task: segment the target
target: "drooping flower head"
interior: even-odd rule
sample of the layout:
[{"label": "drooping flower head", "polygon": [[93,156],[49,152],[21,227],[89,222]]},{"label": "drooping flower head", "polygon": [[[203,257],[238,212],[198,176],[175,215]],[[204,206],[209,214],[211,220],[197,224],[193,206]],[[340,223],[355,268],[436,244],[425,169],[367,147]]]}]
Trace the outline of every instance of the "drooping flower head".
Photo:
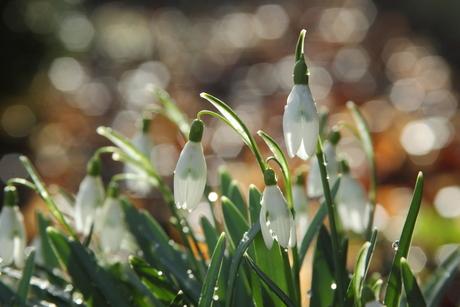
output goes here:
[{"label": "drooping flower head", "polygon": [[[152,119],[150,111],[143,116],[142,122],[142,127],[136,132],[130,142],[153,163],[153,159],[152,150],[154,145],[150,137],[149,130]],[[151,190],[151,186],[149,183],[141,181],[127,180],[126,185],[128,189],[136,194],[136,196],[144,197]],[[134,173],[142,176],[144,173],[140,172],[129,165],[125,163],[124,173]]]},{"label": "drooping flower head", "polygon": [[174,197],[177,208],[180,208],[192,211],[197,207],[202,197],[205,188],[207,175],[207,169],[201,141],[204,129],[204,123],[200,120],[196,120],[192,123],[190,131],[189,139],[181,153],[174,173]]},{"label": "drooping flower head", "polygon": [[4,202],[2,210],[0,214],[0,255],[1,261],[0,265],[5,266],[9,265],[14,262],[15,266],[21,269],[24,265],[24,252],[27,241],[25,228],[22,214],[17,205],[17,192],[15,186],[7,186],[4,190]]},{"label": "drooping flower head", "polygon": [[105,194],[102,179],[100,175],[100,171],[101,167],[99,158],[93,157],[88,163],[87,174],[81,183],[76,197],[75,208],[75,225],[77,232],[81,233],[86,236],[90,233],[91,227],[96,220],[97,222],[97,217],[103,202]]},{"label": "drooping flower head", "polygon": [[272,168],[265,169],[264,178],[266,187],[263,193],[261,200],[260,220],[261,230],[265,243],[268,249],[271,249],[273,245],[273,240],[277,240],[280,245],[284,248],[296,246],[296,232],[295,223],[290,209],[281,191],[276,183],[276,175]]},{"label": "drooping flower head", "polygon": [[[325,154],[326,168],[330,187],[333,186],[337,179],[339,172],[339,164],[337,160],[337,145],[340,139],[340,132],[336,129],[332,129],[329,139],[324,142],[323,146],[324,156]],[[307,193],[310,198],[318,198],[323,196],[324,194],[319,166],[316,156],[311,159],[311,165],[308,177],[307,186]]]},{"label": "drooping flower head", "polygon": [[360,182],[350,174],[350,170],[346,161],[343,159],[341,164],[342,170],[342,175],[340,185],[336,197],[337,209],[344,228],[347,231],[352,231],[358,234],[362,234],[365,230],[367,202],[366,192]]},{"label": "drooping flower head", "polygon": [[[314,154],[316,148],[319,132],[319,118],[317,109],[308,84],[309,76],[309,72],[302,52],[298,57],[297,61],[294,68],[294,86],[288,97],[283,118],[283,129],[288,155],[292,158],[296,155],[305,161]],[[298,41],[303,44],[303,37],[304,33],[303,31]]]},{"label": "drooping flower head", "polygon": [[103,205],[100,217],[100,221],[98,229],[101,249],[106,253],[115,253],[119,250],[126,228],[124,222],[124,213],[121,206],[121,202],[118,196],[118,186],[115,182],[111,182],[109,185],[106,198]]}]

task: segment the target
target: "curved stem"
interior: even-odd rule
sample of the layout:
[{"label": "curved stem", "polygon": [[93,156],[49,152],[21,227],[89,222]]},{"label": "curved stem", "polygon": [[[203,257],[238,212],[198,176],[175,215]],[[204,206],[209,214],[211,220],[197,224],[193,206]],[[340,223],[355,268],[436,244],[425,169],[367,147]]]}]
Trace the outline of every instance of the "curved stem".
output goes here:
[{"label": "curved stem", "polygon": [[12,178],[8,180],[7,185],[7,186],[11,186],[15,184],[22,185],[27,187],[37,192],[38,189],[37,189],[36,185],[31,182],[21,178]]}]

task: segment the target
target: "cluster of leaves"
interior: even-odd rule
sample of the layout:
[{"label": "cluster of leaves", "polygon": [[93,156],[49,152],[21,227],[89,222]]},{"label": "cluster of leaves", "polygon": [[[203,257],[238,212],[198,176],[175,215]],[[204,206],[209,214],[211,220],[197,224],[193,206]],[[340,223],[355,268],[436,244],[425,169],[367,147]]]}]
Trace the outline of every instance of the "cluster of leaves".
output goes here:
[{"label": "cluster of leaves", "polygon": [[[20,158],[31,178],[31,182],[20,179],[11,180],[10,184],[23,184],[35,190],[43,199],[58,224],[52,225],[51,220],[39,213],[37,217],[41,246],[40,251],[30,250],[24,270],[2,267],[0,283],[0,301],[2,306],[113,306],[227,306],[300,306],[302,299],[299,274],[302,265],[306,265],[305,256],[315,238],[317,238],[312,262],[312,286],[309,292],[311,306],[347,306],[363,307],[382,298],[386,307],[409,306],[435,306],[446,284],[460,261],[460,253],[458,249],[434,272],[429,284],[421,290],[406,260],[408,255],[423,192],[423,175],[418,176],[409,210],[385,287],[383,280],[368,278],[367,274],[376,243],[377,231],[369,227],[369,241],[363,245],[356,258],[354,272],[349,272],[346,267],[348,238],[338,230],[333,201],[340,184],[340,179],[329,188],[321,145],[316,150],[323,180],[325,200],[319,207],[299,245],[290,251],[280,247],[276,240],[272,249],[268,250],[261,235],[259,219],[261,192],[251,184],[247,198],[241,191],[238,184],[224,168],[220,172],[220,184],[216,192],[220,195],[221,216],[216,215],[213,202],[209,203],[214,214],[212,221],[201,216],[201,229],[204,239],[189,226],[184,213],[176,208],[170,188],[165,184],[147,158],[124,137],[112,129],[100,127],[97,132],[112,141],[117,147],[106,148],[105,152],[111,152],[115,160],[130,164],[141,171],[148,182],[160,190],[171,212],[173,225],[180,235],[181,244],[174,242],[149,213],[135,208],[127,197],[120,196],[127,226],[136,246],[135,252],[124,261],[108,261],[106,256],[94,246],[93,233],[81,240],[72,228],[28,159]],[[246,126],[230,107],[210,95],[204,95],[223,115],[219,117],[236,131],[257,157],[260,153]],[[165,92],[156,91],[162,103],[161,113],[176,124],[186,138],[188,130],[188,122]],[[357,124],[355,131],[373,166],[373,150],[369,132],[361,113],[353,104],[348,104]],[[289,166],[279,146],[266,133],[258,132],[271,150],[284,175],[285,185],[290,187]],[[44,264],[34,262],[37,251],[43,254]],[[370,199],[375,202],[375,176],[370,192]],[[329,231],[324,223],[327,216],[329,221]]]}]

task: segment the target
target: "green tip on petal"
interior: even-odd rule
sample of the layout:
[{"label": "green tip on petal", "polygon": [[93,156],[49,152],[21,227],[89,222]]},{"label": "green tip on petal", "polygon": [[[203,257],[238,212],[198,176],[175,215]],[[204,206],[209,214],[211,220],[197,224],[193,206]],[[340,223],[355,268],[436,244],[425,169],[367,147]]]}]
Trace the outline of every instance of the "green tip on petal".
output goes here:
[{"label": "green tip on petal", "polygon": [[189,135],[189,140],[193,142],[201,142],[204,129],[204,123],[200,120],[197,119],[192,122]]},{"label": "green tip on petal", "polygon": [[107,197],[112,198],[117,198],[119,193],[119,188],[117,183],[112,181],[109,185],[108,188],[107,193]]},{"label": "green tip on petal", "polygon": [[293,80],[294,78],[294,84],[298,85],[302,84],[304,85],[308,85],[309,77],[309,72],[306,64],[302,54],[302,58],[298,61],[296,63],[294,67]]},{"label": "green tip on petal", "polygon": [[6,186],[4,189],[4,206],[14,206],[16,205],[18,200],[18,196],[16,187],[12,186]]},{"label": "green tip on petal", "polygon": [[329,140],[333,146],[337,145],[340,140],[341,136],[340,132],[337,126],[334,126],[332,129],[329,138]]},{"label": "green tip on petal", "polygon": [[342,173],[342,174],[346,174],[350,173],[350,169],[348,161],[346,159],[342,159],[340,162]]},{"label": "green tip on petal", "polygon": [[149,132],[150,125],[152,120],[152,112],[148,111],[146,111],[143,113],[142,124],[142,131],[144,134]]},{"label": "green tip on petal", "polygon": [[93,156],[87,165],[87,173],[91,176],[95,177],[100,175],[101,169],[101,163],[99,158]]},{"label": "green tip on petal", "polygon": [[269,168],[267,168],[264,172],[264,181],[266,186],[269,186],[276,185],[277,180],[276,175],[273,169]]}]

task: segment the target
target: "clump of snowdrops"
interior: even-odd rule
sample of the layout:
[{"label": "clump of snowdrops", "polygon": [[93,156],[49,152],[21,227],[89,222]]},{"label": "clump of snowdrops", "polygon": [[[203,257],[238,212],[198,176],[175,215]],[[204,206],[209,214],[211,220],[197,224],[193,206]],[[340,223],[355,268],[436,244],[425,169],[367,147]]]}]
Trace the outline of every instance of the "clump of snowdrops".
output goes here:
[{"label": "clump of snowdrops", "polygon": [[[383,277],[367,276],[379,231],[373,227],[377,185],[372,143],[367,124],[357,107],[351,102],[346,103],[355,123],[342,123],[330,129],[326,126],[324,114],[319,114],[309,87],[309,73],[303,53],[305,31],[301,31],[297,45],[293,67],[294,86],[287,100],[283,120],[284,139],[289,159],[300,158],[310,165],[307,183],[303,172],[292,170],[281,147],[263,131],[253,136],[241,119],[230,107],[217,98],[205,93],[201,94],[218,112],[202,110],[191,124],[166,92],[152,87],[162,106],[144,112],[141,128],[131,141],[108,127],[99,127],[96,131],[116,145],[99,148],[88,163],[87,175],[81,183],[76,197],[62,189],[51,195],[28,158],[20,157],[29,174],[30,180],[15,178],[8,182],[0,218],[0,256],[1,260],[0,301],[2,306],[227,306],[300,306],[308,300],[313,307],[342,306],[359,307],[436,306],[450,276],[460,261],[460,253],[458,249],[451,254],[423,287],[419,286],[406,260],[408,255],[422,196],[423,176],[419,174],[400,239],[395,245],[395,254],[389,275]],[[248,195],[243,195],[238,184],[224,168],[219,171],[220,185],[211,189],[207,184],[207,167],[201,143],[204,128],[202,116],[214,116],[232,128],[253,153],[265,185],[261,192],[254,184],[248,187]],[[150,154],[153,145],[148,136],[152,111],[174,122],[186,142],[176,166],[173,187],[167,186],[152,164]],[[136,209],[127,197],[120,193],[119,181],[127,181],[127,188],[144,195],[151,187],[160,191],[170,211],[172,225],[177,231],[179,239],[175,242],[148,212]],[[358,180],[351,175],[347,160],[337,149],[342,129],[349,129],[361,143],[369,164],[370,189],[366,192]],[[25,185],[39,194],[50,211],[37,214],[38,234],[32,247],[26,247],[27,240],[22,215],[18,207],[16,185]],[[114,175],[105,188],[100,174],[103,167],[100,156],[109,153],[114,160],[125,163],[125,173]],[[346,266],[349,234],[362,236],[363,243],[352,268]],[[212,218],[201,217],[201,230],[193,230],[186,215],[199,206],[210,206]],[[311,288],[306,292],[301,291],[301,266],[311,266]],[[308,198],[318,198],[321,204],[312,219],[307,216]],[[262,137],[272,154],[269,158],[263,157],[254,137]],[[309,248],[314,249],[311,263],[305,260]],[[218,197],[218,201],[203,197],[211,194]],[[283,191],[277,184],[283,182]]]}]

